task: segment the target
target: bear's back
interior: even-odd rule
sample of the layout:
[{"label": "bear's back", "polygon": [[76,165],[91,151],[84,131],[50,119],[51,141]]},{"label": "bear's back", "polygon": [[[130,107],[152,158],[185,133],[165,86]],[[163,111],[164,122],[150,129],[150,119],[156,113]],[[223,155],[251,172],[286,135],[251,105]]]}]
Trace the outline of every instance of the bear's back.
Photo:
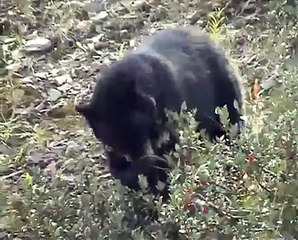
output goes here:
[{"label": "bear's back", "polygon": [[144,54],[149,55],[156,56],[160,58],[162,57],[171,62],[178,72],[179,65],[183,69],[183,65],[188,65],[188,54],[184,51],[191,45],[187,38],[188,33],[185,31],[177,29],[166,29],[158,32],[154,34],[147,39],[135,50],[134,54]]}]

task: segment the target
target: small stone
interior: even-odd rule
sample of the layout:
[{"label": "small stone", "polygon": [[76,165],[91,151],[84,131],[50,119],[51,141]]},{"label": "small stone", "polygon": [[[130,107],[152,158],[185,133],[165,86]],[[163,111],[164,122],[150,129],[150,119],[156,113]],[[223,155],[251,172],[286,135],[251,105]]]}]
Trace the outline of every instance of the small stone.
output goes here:
[{"label": "small stone", "polygon": [[0,232],[0,239],[5,239],[7,237],[7,233],[3,232]]},{"label": "small stone", "polygon": [[35,38],[37,39],[28,40],[25,45],[25,50],[28,52],[37,52],[46,51],[50,49],[51,45],[51,41],[49,39],[45,38]]},{"label": "small stone", "polygon": [[42,165],[44,167],[45,167],[52,161],[57,159],[57,154],[53,152],[46,152],[43,150],[33,150],[31,151],[30,152],[29,159],[32,163]]},{"label": "small stone", "polygon": [[55,101],[59,99],[60,98],[62,94],[59,90],[53,88],[49,90],[48,95],[48,100],[51,101]]},{"label": "small stone", "polygon": [[65,151],[65,155],[66,157],[70,157],[74,156],[74,155],[82,150],[82,146],[81,146],[77,143],[73,141],[69,141],[67,144],[67,146]]},{"label": "small stone", "polygon": [[71,90],[72,85],[68,83],[66,83],[58,87],[59,90],[63,92],[65,92],[69,90],[70,88]]},{"label": "small stone", "polygon": [[88,2],[84,5],[83,9],[88,12],[95,13],[97,13],[103,10],[104,9],[104,5],[102,1],[86,1]]},{"label": "small stone", "polygon": [[[13,149],[12,149],[7,146],[3,144],[1,144],[0,147],[0,154],[4,154],[8,155],[13,154],[14,150],[13,152]],[[1,236],[0,238],[1,240]]]},{"label": "small stone", "polygon": [[102,63],[100,62],[93,62],[90,66],[90,70],[91,72],[95,72],[100,70],[102,66]]},{"label": "small stone", "polygon": [[35,72],[35,77],[42,79],[47,79],[48,75],[48,72],[37,72],[36,74]]},{"label": "small stone", "polygon": [[21,80],[22,83],[25,84],[33,84],[33,77],[32,76],[28,76],[22,79]]},{"label": "small stone", "polygon": [[105,11],[101,11],[100,13],[95,16],[90,20],[92,20],[94,24],[99,24],[104,22],[108,17],[109,16],[107,12]]},{"label": "small stone", "polygon": [[89,31],[90,27],[92,23],[92,22],[88,20],[86,20],[79,22],[75,27],[76,29],[82,31],[82,32],[86,32]]},{"label": "small stone", "polygon": [[58,76],[58,75],[61,70],[57,68],[53,68],[51,71],[51,76],[54,77]]},{"label": "small stone", "polygon": [[56,83],[60,86],[64,84],[65,83],[71,83],[72,81],[72,79],[70,75],[69,74],[66,74],[59,76],[55,78]]},{"label": "small stone", "polygon": [[129,42],[129,47],[132,48],[136,47],[137,45],[137,43],[135,39],[131,39]]}]

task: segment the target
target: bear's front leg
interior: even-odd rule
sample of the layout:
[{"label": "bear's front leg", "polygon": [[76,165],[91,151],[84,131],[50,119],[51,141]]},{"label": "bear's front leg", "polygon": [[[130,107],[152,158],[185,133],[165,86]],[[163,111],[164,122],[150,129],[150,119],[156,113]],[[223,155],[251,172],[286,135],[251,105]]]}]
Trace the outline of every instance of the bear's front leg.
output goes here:
[{"label": "bear's front leg", "polygon": [[171,168],[169,162],[165,159],[156,155],[148,155],[141,158],[140,161],[132,163],[137,166],[136,167],[138,174],[141,174],[145,176],[147,180],[148,185],[150,192],[154,194],[155,195],[160,195],[164,197],[166,200],[169,196],[169,192],[168,173]]}]

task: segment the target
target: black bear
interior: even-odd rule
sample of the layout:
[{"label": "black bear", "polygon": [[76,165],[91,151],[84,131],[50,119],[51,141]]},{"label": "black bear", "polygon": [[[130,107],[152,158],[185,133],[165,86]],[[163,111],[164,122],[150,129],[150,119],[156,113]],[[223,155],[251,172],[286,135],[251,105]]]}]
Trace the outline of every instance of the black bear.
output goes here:
[{"label": "black bear", "polygon": [[[224,134],[223,128],[219,118],[215,111],[216,107],[222,107],[226,105],[229,113],[229,120],[231,124],[241,124],[241,111],[243,104],[241,84],[230,69],[228,62],[223,53],[207,35],[192,27],[179,27],[159,31],[151,36],[135,50],[131,51],[122,59],[112,64],[107,72],[100,76],[96,86],[90,103],[76,106],[77,111],[84,116],[95,135],[104,145],[111,146],[113,150],[108,151],[111,173],[125,185],[135,189],[138,189],[137,177],[138,173],[142,173],[151,179],[149,186],[156,184],[155,178],[165,179],[165,170],[154,171],[155,166],[167,168],[166,161],[161,158],[164,154],[173,149],[175,144],[179,141],[177,132],[167,122],[166,110],[179,112],[182,102],[186,103],[188,109],[197,109],[196,119],[198,123],[198,129],[204,129],[211,139]],[[158,143],[163,132],[169,132],[170,140],[161,147]],[[238,109],[234,105],[234,101],[238,102]],[[145,157],[154,155],[157,157]]]}]

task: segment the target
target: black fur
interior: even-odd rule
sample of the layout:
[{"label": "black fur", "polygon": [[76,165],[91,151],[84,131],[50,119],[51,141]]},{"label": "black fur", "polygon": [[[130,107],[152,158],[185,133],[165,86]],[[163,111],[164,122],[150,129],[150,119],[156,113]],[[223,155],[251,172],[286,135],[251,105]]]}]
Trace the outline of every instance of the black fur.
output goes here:
[{"label": "black fur", "polygon": [[[130,52],[121,60],[111,65],[110,69],[99,79],[90,103],[83,105],[77,106],[77,110],[86,118],[95,135],[103,144],[111,146],[117,155],[128,156],[133,162],[128,161],[122,157],[110,157],[111,171],[113,175],[121,180],[124,185],[137,189],[136,173],[144,172],[149,178],[153,174],[155,179],[156,172],[142,169],[142,164],[145,160],[139,160],[144,156],[150,154],[162,155],[173,149],[178,140],[177,131],[167,124],[166,109],[176,112],[180,111],[181,103],[185,101],[189,109],[197,108],[197,113],[195,117],[198,122],[198,129],[204,129],[211,139],[224,134],[219,118],[215,112],[215,108],[227,105],[231,125],[241,123],[240,113],[234,106],[235,99],[241,109],[242,105],[242,97],[239,83],[234,75],[230,72],[227,61],[224,55],[206,35],[198,32],[194,29],[188,28],[174,28],[160,31],[152,36],[134,51]],[[158,140],[164,131],[170,132],[170,141],[161,147],[158,146]],[[148,158],[149,170],[156,165],[156,161]]]},{"label": "black fur", "polygon": [[[144,156],[141,160],[137,161],[127,161],[125,157],[117,154],[115,151],[107,151],[109,162],[110,172],[117,180],[118,178],[123,185],[135,190],[140,190],[139,180],[138,176],[142,175],[147,177],[147,182],[151,193],[162,196],[165,199],[167,199],[169,195],[169,187],[167,182],[169,166],[168,162],[164,159],[155,155],[151,156]],[[162,186],[157,183],[162,182],[164,185]]]}]

